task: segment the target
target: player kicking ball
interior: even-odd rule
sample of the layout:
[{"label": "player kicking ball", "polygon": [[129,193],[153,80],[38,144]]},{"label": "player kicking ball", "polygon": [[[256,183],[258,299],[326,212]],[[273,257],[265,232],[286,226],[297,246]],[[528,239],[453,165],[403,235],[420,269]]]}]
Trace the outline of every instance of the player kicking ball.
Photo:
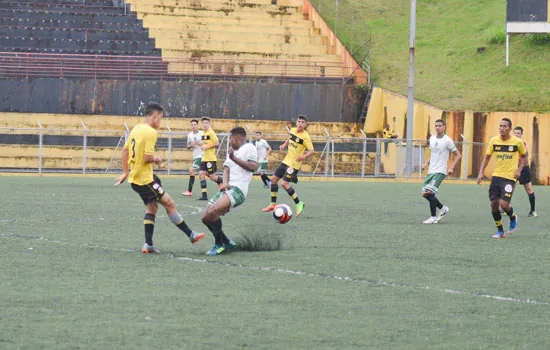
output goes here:
[{"label": "player kicking ball", "polygon": [[[424,224],[435,224],[442,220],[449,211],[449,208],[441,203],[436,196],[442,183],[446,176],[452,174],[456,165],[461,158],[461,155],[451,138],[445,134],[446,129],[446,125],[445,121],[439,119],[435,121],[435,127],[436,135],[432,135],[429,141],[430,157],[427,162],[423,166],[423,170],[429,166],[428,173],[422,189],[422,196],[428,200],[430,209],[430,217],[422,223]],[[451,152],[455,155],[451,165],[447,168],[449,157]],[[439,209],[439,215],[436,215],[436,209]]]},{"label": "player kicking ball", "polygon": [[[499,207],[509,216],[510,222],[508,234],[513,234],[517,228],[518,220],[511,205],[511,201],[516,182],[520,176],[523,168],[526,165],[528,157],[523,140],[511,135],[512,125],[511,119],[503,118],[500,123],[499,128],[500,136],[492,137],[489,143],[486,154],[482,162],[478,176],[477,183],[481,184],[484,174],[485,169],[491,157],[496,154],[496,165],[493,172],[491,182],[489,189],[489,196],[491,203],[491,209],[493,218],[497,227],[497,231],[491,238],[505,238],[502,222],[502,216]],[[519,155],[523,156],[520,161]]]},{"label": "player kicking ball", "polygon": [[202,221],[214,235],[215,242],[211,249],[205,254],[210,255],[218,255],[236,247],[236,243],[228,238],[222,230],[222,223],[221,216],[227,214],[230,210],[244,203],[253,174],[257,170],[258,166],[257,162],[258,156],[255,146],[246,142],[246,131],[241,127],[236,127],[230,131],[230,145],[227,158],[224,164],[223,180],[221,188],[209,202],[208,206],[204,215]]}]

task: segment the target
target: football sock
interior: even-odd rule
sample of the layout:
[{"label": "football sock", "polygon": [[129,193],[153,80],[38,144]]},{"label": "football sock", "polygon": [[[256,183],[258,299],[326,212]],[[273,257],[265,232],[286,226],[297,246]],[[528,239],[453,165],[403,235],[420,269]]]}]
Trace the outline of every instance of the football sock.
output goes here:
[{"label": "football sock", "polygon": [[293,187],[290,187],[287,189],[286,190],[289,196],[293,199],[296,204],[298,204],[300,201]]},{"label": "football sock", "polygon": [[220,176],[218,176],[216,181],[214,181],[218,184],[224,183],[223,182],[223,178]]},{"label": "football sock", "polygon": [[516,220],[516,216],[515,215],[512,207],[510,206],[509,205],[508,210],[505,210],[506,213],[509,217],[511,221],[515,221]]},{"label": "football sock", "polygon": [[442,204],[434,194],[434,196],[436,201],[436,205],[438,209],[442,209],[443,205]]},{"label": "football sock", "polygon": [[214,236],[216,245],[220,246],[224,244],[228,244],[229,240],[225,235],[222,229],[222,223],[221,219],[218,219],[218,220],[207,226]]},{"label": "football sock", "polygon": [[271,187],[271,203],[275,203],[277,202],[278,188],[278,184],[272,184]]},{"label": "football sock", "polygon": [[174,213],[168,215],[170,219],[178,228],[184,232],[190,237],[192,231],[188,226],[180,215],[176,210]]},{"label": "football sock", "polygon": [[261,176],[262,182],[263,180],[264,185],[267,185],[269,180],[266,174],[262,174]]},{"label": "football sock", "polygon": [[155,215],[147,213],[146,213],[144,217],[145,240],[145,241],[149,246],[153,246],[153,242],[152,239],[154,230],[155,220]]},{"label": "football sock", "polygon": [[434,217],[436,216],[437,200],[434,194],[429,194],[426,198],[429,202],[431,216]]},{"label": "football sock", "polygon": [[207,198],[207,185],[206,180],[201,180],[200,183],[202,196],[203,198]]},{"label": "football sock", "polygon": [[528,194],[531,207],[531,211],[535,211],[535,193],[534,192],[530,194]]},{"label": "football sock", "polygon": [[195,176],[193,175],[191,175],[189,179],[188,191],[191,192],[192,192],[193,184],[194,186]]},{"label": "football sock", "polygon": [[502,216],[500,212],[500,210],[499,210],[495,212],[492,212],[492,216],[493,216],[495,223],[499,231],[503,231],[502,220]]}]

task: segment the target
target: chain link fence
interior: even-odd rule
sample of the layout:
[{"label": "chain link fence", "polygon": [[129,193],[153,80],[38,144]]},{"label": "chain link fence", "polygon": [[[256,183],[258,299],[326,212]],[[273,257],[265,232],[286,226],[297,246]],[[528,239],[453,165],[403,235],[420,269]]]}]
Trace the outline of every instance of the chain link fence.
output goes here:
[{"label": "chain link fence", "polygon": [[[40,125],[36,128],[0,128],[0,171],[7,172],[61,173],[117,173],[121,171],[121,154],[129,129],[120,131],[112,130],[90,130],[82,123],[81,128],[69,129],[57,129],[45,128]],[[376,177],[399,178],[406,177],[406,141],[399,139],[388,139],[360,137],[334,137],[325,129],[325,135],[311,135],[316,153],[303,162],[300,172],[303,176],[326,177],[353,177],[357,178]],[[155,170],[160,174],[187,174],[192,164],[192,151],[187,149],[187,132],[172,131],[167,126],[167,131],[159,131],[156,154],[164,160]],[[461,179],[472,179],[476,178],[487,147],[486,143],[455,142],[462,156],[450,178]],[[269,144],[273,151],[269,158],[267,174],[271,174],[286,155],[287,150],[282,151],[278,148],[287,140],[288,134],[275,134],[263,133],[263,137]],[[424,140],[412,140],[413,160],[412,178],[423,178],[426,174],[422,167],[429,156],[428,141]],[[217,150],[218,160],[218,167],[220,174],[229,146],[229,135],[225,133],[217,133],[220,144]],[[531,155],[532,173],[537,177],[536,170],[540,164],[536,164],[535,159],[541,163],[550,161],[549,155]],[[490,175],[495,161],[491,160],[485,175]],[[252,130],[248,129],[249,142],[254,142]]]}]

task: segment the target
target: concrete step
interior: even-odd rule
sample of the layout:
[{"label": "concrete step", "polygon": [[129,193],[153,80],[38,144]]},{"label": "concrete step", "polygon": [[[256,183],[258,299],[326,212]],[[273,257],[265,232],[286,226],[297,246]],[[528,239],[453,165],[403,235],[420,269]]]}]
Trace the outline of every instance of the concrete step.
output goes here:
[{"label": "concrete step", "polygon": [[9,16],[5,17],[0,17],[0,25],[36,27],[74,28],[91,29],[127,30],[142,30],[142,26],[141,21],[137,21],[129,23],[127,22],[105,21],[99,22],[90,20],[64,19],[63,20],[46,18],[48,19],[32,18],[25,17],[27,18]]},{"label": "concrete step", "polygon": [[124,8],[122,7],[107,6],[84,4],[62,3],[55,4],[49,3],[44,3],[39,0],[31,3],[27,2],[16,2],[12,1],[4,2],[0,2],[0,9],[7,9],[30,10],[34,11],[38,10],[49,11],[76,12],[95,13],[107,13],[124,14]]},{"label": "concrete step", "polygon": [[0,37],[13,36],[31,38],[67,39],[78,40],[121,40],[144,41],[150,40],[148,35],[147,30],[114,30],[92,29],[65,28],[43,27],[37,27],[25,26],[21,27],[15,26],[0,26]]},{"label": "concrete step", "polygon": [[[173,6],[184,7],[197,7],[204,8],[226,6],[254,7],[259,6],[273,5],[276,6],[300,8],[299,2],[292,0],[220,0],[155,0],[154,4],[162,6],[173,7]],[[151,4],[151,0],[126,0],[128,4]]]},{"label": "concrete step", "polygon": [[[242,32],[256,33],[292,35],[318,35],[320,31],[311,25],[305,26],[293,27],[285,25],[281,25],[279,22],[275,23],[267,23],[267,22],[251,24],[247,23],[240,23],[236,25],[232,23],[219,22],[207,23],[179,22],[175,24],[170,22],[166,23],[161,22],[153,23],[146,21],[151,36],[170,35],[170,33],[177,33],[189,31],[218,31],[230,33],[244,33]],[[153,33],[160,33],[154,35]]]},{"label": "concrete step", "polygon": [[77,20],[82,21],[111,22],[132,23],[136,23],[136,19],[133,15],[115,14],[104,14],[92,12],[88,13],[83,12],[61,11],[32,10],[4,9],[0,9],[0,17],[14,17],[34,19],[57,20]]},{"label": "concrete step", "polygon": [[230,25],[239,26],[241,25],[254,26],[258,25],[263,26],[269,25],[274,27],[305,28],[313,28],[313,23],[302,19],[281,17],[280,19],[275,19],[268,16],[262,18],[256,17],[246,18],[244,19],[236,17],[224,17],[172,16],[138,13],[137,18],[143,21],[143,26],[147,28],[186,28],[186,24],[204,25],[208,25],[212,24],[217,25]]},{"label": "concrete step", "polygon": [[170,61],[170,59],[188,58],[220,60],[232,60],[237,61],[238,59],[247,60],[268,60],[272,61],[276,60],[287,61],[294,61],[298,62],[302,61],[311,62],[339,63],[340,59],[339,56],[327,54],[317,55],[289,53],[264,53],[242,52],[228,52],[211,50],[189,51],[166,49],[162,49],[163,59]]},{"label": "concrete step", "polygon": [[85,50],[103,50],[126,51],[149,51],[155,49],[155,43],[151,40],[144,41],[110,40],[81,40],[49,38],[37,38],[2,36],[4,37],[0,37],[0,47],[26,48],[49,49],[62,49]]}]

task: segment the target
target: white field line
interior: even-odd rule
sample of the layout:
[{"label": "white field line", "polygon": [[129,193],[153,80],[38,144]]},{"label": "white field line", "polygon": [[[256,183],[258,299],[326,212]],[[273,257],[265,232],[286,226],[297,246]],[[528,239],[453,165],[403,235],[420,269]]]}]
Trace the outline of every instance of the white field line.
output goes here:
[{"label": "white field line", "polygon": [[[183,261],[220,265],[226,267],[241,268],[249,270],[271,272],[318,278],[365,284],[375,286],[396,287],[408,289],[431,291],[447,294],[451,294],[490,299],[507,302],[515,303],[550,306],[550,302],[539,301],[532,299],[525,299],[486,294],[478,292],[472,292],[448,289],[433,288],[428,286],[413,286],[404,284],[388,282],[381,280],[374,280],[355,278],[347,276],[341,276],[286,269],[273,267],[252,266],[241,264],[178,256],[170,254],[160,254],[165,257]],[[86,243],[82,244],[64,241],[53,240],[43,237],[29,236],[5,233],[0,233],[0,237],[5,237],[41,241],[50,243],[79,246],[94,249],[101,249],[106,251],[139,253],[139,250],[122,248],[115,248],[96,245]]]}]

